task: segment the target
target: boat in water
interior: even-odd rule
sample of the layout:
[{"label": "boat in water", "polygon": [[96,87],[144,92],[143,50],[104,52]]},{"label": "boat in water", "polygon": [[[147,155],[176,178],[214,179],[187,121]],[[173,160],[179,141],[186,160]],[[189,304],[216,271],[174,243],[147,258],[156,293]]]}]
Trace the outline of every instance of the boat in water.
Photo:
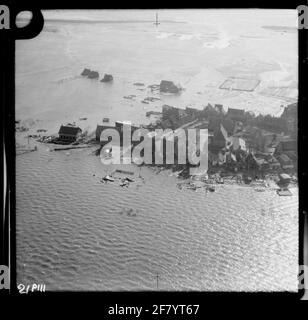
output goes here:
[{"label": "boat in water", "polygon": [[215,190],[216,190],[214,186],[207,186],[206,190],[211,192],[215,192]]},{"label": "boat in water", "polygon": [[108,182],[106,181],[112,182],[116,181],[115,180],[112,176],[106,175],[106,176],[102,178],[102,182]]}]

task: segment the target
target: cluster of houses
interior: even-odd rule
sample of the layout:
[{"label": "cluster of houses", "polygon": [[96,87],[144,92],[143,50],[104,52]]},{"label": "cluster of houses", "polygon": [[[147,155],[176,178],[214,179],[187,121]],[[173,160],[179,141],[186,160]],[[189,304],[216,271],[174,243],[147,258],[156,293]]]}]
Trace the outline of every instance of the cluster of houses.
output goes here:
[{"label": "cluster of houses", "polygon": [[[189,129],[208,129],[208,151],[209,169],[220,168],[235,171],[248,171],[252,174],[260,175],[270,172],[275,172],[279,173],[283,172],[292,173],[297,171],[297,105],[293,104],[286,106],[282,115],[278,118],[264,116],[265,122],[271,122],[280,123],[278,127],[271,130],[256,125],[256,117],[240,109],[229,108],[226,112],[221,104],[212,105],[208,104],[203,110],[188,107],[184,109],[177,108],[163,104],[161,113],[155,112],[148,112],[147,116],[154,115],[158,118],[155,124],[149,125],[145,127],[151,130],[150,135],[154,140],[155,136],[155,129],[172,129],[176,132],[177,128],[186,131]],[[61,126],[59,132],[59,140],[66,142],[73,142],[79,139],[82,132],[80,128],[70,124],[65,126]],[[117,121],[115,124],[105,123],[97,125],[96,132],[96,140],[100,142],[101,131],[110,128],[119,130],[122,145],[123,139],[122,133],[125,122]],[[131,125],[131,134],[140,127],[136,125]],[[164,137],[167,142],[169,137],[167,135]],[[285,131],[279,131],[282,126]],[[174,149],[176,154],[177,150],[175,145]]]},{"label": "cluster of houses", "polygon": [[[227,113],[221,104],[212,105],[208,104],[203,110],[188,107],[185,109],[181,109],[166,105],[162,106],[162,112],[156,125],[152,125],[153,129],[157,128],[188,129],[195,128],[204,129],[208,129],[208,135],[209,165],[210,169],[217,167],[235,171],[248,171],[253,174],[258,175],[270,172],[286,172],[291,173],[297,170],[297,104],[288,105],[280,117],[262,116],[257,117],[240,109],[228,108]],[[153,115],[149,111],[148,116]],[[159,115],[155,112],[156,117]]]}]

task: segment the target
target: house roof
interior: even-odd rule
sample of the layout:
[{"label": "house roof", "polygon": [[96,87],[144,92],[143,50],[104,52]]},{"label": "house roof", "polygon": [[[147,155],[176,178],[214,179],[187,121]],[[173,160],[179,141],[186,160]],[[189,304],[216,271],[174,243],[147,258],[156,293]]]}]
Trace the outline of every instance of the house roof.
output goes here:
[{"label": "house roof", "polygon": [[75,126],[67,125],[66,126],[62,125],[61,126],[59,132],[59,134],[64,135],[77,135],[78,133],[82,131],[81,128]]},{"label": "house roof", "polygon": [[285,154],[282,154],[278,156],[278,158],[281,162],[286,163],[290,163],[291,161],[289,157]]},{"label": "house roof", "polygon": [[298,157],[297,152],[293,151],[284,151],[284,155],[285,153],[291,160],[296,161],[298,160]]},{"label": "house roof", "polygon": [[268,163],[265,159],[261,158],[255,158],[255,160],[259,166],[260,165],[267,164]]},{"label": "house roof", "polygon": [[281,118],[292,117],[296,117],[297,115],[297,110],[298,108],[297,103],[292,103],[294,104],[291,104],[284,108],[284,110],[281,116]]},{"label": "house roof", "polygon": [[228,138],[228,134],[226,130],[222,124],[220,124],[220,129],[222,133],[222,134],[226,141]]},{"label": "house roof", "polygon": [[224,111],[223,106],[222,104],[215,104],[215,106],[214,106],[217,111],[222,112]]},{"label": "house roof", "polygon": [[198,109],[189,107],[186,107],[185,111],[186,110],[188,112],[194,113],[200,111]]},{"label": "house roof", "polygon": [[294,139],[289,139],[287,140],[281,141],[282,147],[283,150],[287,151],[296,150],[297,148],[297,141]]}]

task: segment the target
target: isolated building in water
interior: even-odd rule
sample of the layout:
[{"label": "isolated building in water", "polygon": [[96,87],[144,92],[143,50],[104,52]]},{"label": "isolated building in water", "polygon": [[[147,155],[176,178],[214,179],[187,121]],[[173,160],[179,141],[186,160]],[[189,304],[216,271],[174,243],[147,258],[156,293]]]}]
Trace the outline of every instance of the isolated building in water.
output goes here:
[{"label": "isolated building in water", "polygon": [[82,131],[81,128],[78,127],[73,125],[61,125],[61,126],[58,133],[59,135],[59,139],[63,141],[69,141],[73,142],[77,140],[77,138],[81,135]]}]

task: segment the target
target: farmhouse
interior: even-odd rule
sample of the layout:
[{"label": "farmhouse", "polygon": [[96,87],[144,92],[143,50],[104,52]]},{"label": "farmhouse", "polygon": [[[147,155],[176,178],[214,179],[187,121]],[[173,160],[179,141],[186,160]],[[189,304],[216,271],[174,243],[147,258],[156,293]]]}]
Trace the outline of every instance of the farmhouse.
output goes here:
[{"label": "farmhouse", "polygon": [[68,141],[72,142],[76,141],[79,136],[80,136],[82,131],[81,128],[77,127],[73,125],[61,125],[61,126],[58,133],[59,135],[59,139],[63,141]]}]

